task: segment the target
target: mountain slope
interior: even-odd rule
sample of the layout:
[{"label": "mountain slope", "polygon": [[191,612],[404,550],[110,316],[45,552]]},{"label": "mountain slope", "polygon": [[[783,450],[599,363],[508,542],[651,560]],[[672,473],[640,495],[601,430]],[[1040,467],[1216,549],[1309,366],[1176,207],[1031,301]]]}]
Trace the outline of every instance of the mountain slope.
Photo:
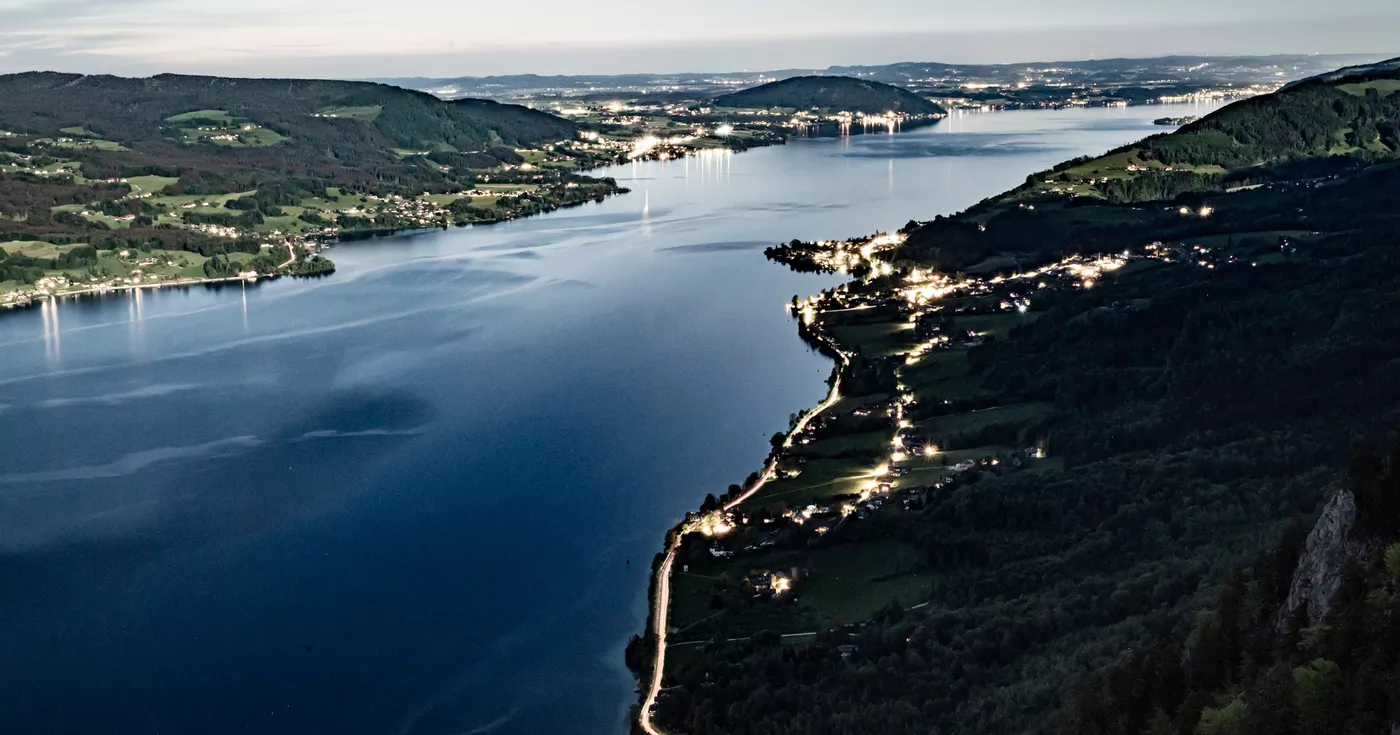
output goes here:
[{"label": "mountain slope", "polygon": [[[1400,160],[1382,150],[1333,153],[1316,140],[1341,121],[1387,120],[1386,96],[1368,80],[1349,77],[1236,108],[1168,140],[1213,133],[1230,141],[1199,157],[1222,171],[1268,163],[1261,186],[1185,193],[1175,201],[1119,202],[1027,187],[960,216],[917,227],[894,263],[808,301],[801,323],[819,325],[855,367],[841,373],[843,395],[878,410],[833,416],[809,437],[832,448],[793,463],[807,484],[772,492],[760,511],[779,552],[745,547],[762,532],[745,532],[728,548],[701,536],[675,553],[691,572],[673,599],[695,591],[687,636],[728,615],[729,629],[671,663],[656,718],[670,731],[709,735],[960,733],[1173,734],[1390,732],[1400,720],[1400,638],[1394,634],[1400,547],[1384,573],[1374,557],[1341,574],[1328,617],[1279,631],[1276,624],[1302,538],[1285,530],[1312,517],[1326,491],[1345,482],[1356,488],[1357,525],[1394,542],[1400,519],[1400,451],[1341,468],[1358,440],[1400,417],[1400,275]],[[873,477],[891,476],[888,503],[811,530],[778,525],[805,501],[859,503],[875,492],[819,495],[809,473],[850,477],[877,462]],[[812,614],[834,597],[836,570],[848,600],[871,594],[878,583],[907,578],[892,602],[855,625],[831,626]],[[924,268],[1000,253],[1021,255],[1017,277],[971,277]],[[765,607],[757,585],[730,582],[766,569],[789,570],[793,596]],[[877,425],[903,447],[928,446],[948,462],[871,441],[869,453],[847,464],[828,465]],[[1138,147],[1056,169],[1085,177],[1148,148]],[[1346,165],[1325,176],[1300,177],[1290,165],[1337,159]],[[1251,575],[1227,574],[1254,557],[1261,560]],[[717,546],[741,561],[710,561]],[[861,558],[853,572],[829,559]],[[903,543],[904,554],[867,551]],[[1115,253],[1103,258],[1066,257],[1078,252]],[[850,243],[827,246],[845,258]]]},{"label": "mountain slope", "polygon": [[169,75],[141,79],[49,73],[30,73],[0,76],[0,129],[23,134],[58,136],[64,128],[83,127],[101,137],[140,150],[180,141],[181,122],[223,119],[219,115],[184,117],[199,112],[217,112],[275,131],[291,149],[354,146],[361,151],[368,145],[387,156],[393,147],[472,151],[499,144],[518,145],[570,137],[577,130],[570,122],[526,108],[478,100],[444,102],[427,94],[377,84],[333,81],[239,79]]},{"label": "mountain slope", "polygon": [[[1148,223],[1183,233],[1209,230],[1231,215],[1208,206],[1210,199],[1228,191],[1258,187],[1295,187],[1337,179],[1378,163],[1400,161],[1400,69],[1310,81],[1281,92],[1238,102],[1173,133],[1155,136],[1095,158],[1077,159],[1029,177],[1025,185],[979,204],[960,215],[911,227],[904,254],[912,259],[933,261],[952,267],[969,267],[991,256],[1008,255],[1025,264],[1061,251],[1113,251],[1139,244],[1132,234]],[[1183,207],[1194,216],[1183,218],[1178,210]],[[1210,222],[1199,216],[1202,212],[1216,216]]]},{"label": "mountain slope", "polygon": [[714,105],[721,107],[749,108],[785,107],[805,110],[815,108],[826,110],[876,114],[895,112],[911,115],[934,115],[945,114],[943,108],[907,90],[882,83],[848,77],[816,76],[804,76],[778,81],[715,98]]},{"label": "mountain slope", "polygon": [[1292,87],[1316,81],[1330,82],[1348,77],[1359,76],[1400,71],[1400,57],[1368,64],[1363,64],[1345,67],[1336,70],[1299,80],[1283,87],[1286,90]]}]

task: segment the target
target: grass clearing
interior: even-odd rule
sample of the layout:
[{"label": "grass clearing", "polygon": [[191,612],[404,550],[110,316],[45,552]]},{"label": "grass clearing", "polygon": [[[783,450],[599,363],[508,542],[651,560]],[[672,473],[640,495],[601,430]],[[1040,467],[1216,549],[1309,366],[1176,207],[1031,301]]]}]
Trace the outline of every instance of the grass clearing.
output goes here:
[{"label": "grass clearing", "polygon": [[[860,493],[869,484],[876,462],[847,459],[816,458],[808,461],[801,469],[801,475],[790,479],[774,480],[766,484],[762,490],[743,504],[746,510],[751,511],[761,507],[801,508],[811,504],[821,504],[836,496]],[[884,440],[888,446],[889,437]]]},{"label": "grass clearing", "polygon": [[912,350],[915,344],[914,332],[908,322],[881,322],[862,324],[841,324],[830,326],[830,332],[840,344],[859,347],[864,354],[870,356],[888,356],[907,353]]},{"label": "grass clearing", "polygon": [[1400,79],[1385,79],[1337,86],[1338,89],[1348,94],[1360,97],[1366,95],[1368,91],[1373,89],[1377,91],[1381,97],[1386,97],[1400,90]]},{"label": "grass clearing", "polygon": [[1053,404],[1042,402],[1031,402],[997,407],[933,418],[918,424],[920,430],[937,434],[952,434],[979,431],[990,426],[1010,424],[1017,425],[1030,424],[1042,419],[1050,413],[1053,408]]},{"label": "grass clearing", "polygon": [[66,150],[93,151],[99,151],[114,152],[131,150],[120,144],[112,141],[89,138],[76,139],[71,137],[62,139],[40,139],[33,142],[37,146],[44,146]]},{"label": "grass clearing", "polygon": [[914,546],[891,540],[881,540],[866,543],[844,544],[816,549],[809,553],[809,575],[798,586],[798,604],[811,609],[813,617],[825,628],[867,620],[877,611],[893,602],[908,607],[928,601],[934,592],[937,575],[930,571],[922,554]]},{"label": "grass clearing", "polygon": [[956,328],[975,331],[983,336],[999,339],[1006,339],[1015,328],[1032,323],[1039,318],[1039,314],[1034,312],[1023,313],[1015,312],[969,316],[954,316],[952,320]]},{"label": "grass clearing", "polygon": [[256,189],[251,191],[226,194],[185,195],[154,197],[148,201],[153,205],[166,209],[177,209],[182,208],[187,204],[207,204],[211,208],[223,208],[228,201],[244,198],[256,194]]},{"label": "grass clearing", "polygon": [[285,137],[269,129],[254,125],[243,125],[238,127],[207,129],[184,129],[186,143],[205,143],[232,148],[262,148],[275,146],[285,140]]},{"label": "grass clearing", "polygon": [[18,253],[38,259],[55,259],[64,253],[81,246],[76,244],[72,245],[60,245],[42,241],[11,241],[7,242],[0,242],[0,249],[11,254]]},{"label": "grass clearing", "polygon": [[871,451],[885,451],[890,447],[891,433],[880,431],[836,436],[819,440],[807,445],[799,445],[793,449],[796,456],[821,457],[830,457],[850,452]]},{"label": "grass clearing", "polygon": [[130,187],[133,195],[137,195],[149,193],[154,195],[179,182],[179,178],[148,175],[126,178],[126,182]]},{"label": "grass clearing", "polygon": [[197,110],[165,118],[167,122],[174,123],[199,122],[206,122],[226,125],[234,123],[234,118],[225,110]]},{"label": "grass clearing", "polygon": [[373,122],[382,112],[382,106],[376,105],[372,106],[344,107],[336,107],[319,110],[316,114],[317,117],[340,119],[347,119],[364,122]]}]

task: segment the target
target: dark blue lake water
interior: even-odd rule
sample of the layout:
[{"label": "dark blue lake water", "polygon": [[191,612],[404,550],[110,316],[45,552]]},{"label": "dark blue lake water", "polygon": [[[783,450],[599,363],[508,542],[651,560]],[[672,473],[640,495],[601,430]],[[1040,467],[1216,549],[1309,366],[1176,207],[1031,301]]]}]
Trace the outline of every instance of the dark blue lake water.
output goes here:
[{"label": "dark blue lake water", "polygon": [[69,300],[0,318],[0,730],[6,733],[356,733],[455,734],[621,733],[635,684],[621,665],[625,638],[643,626],[648,567],[666,529],[701,500],[760,467],[770,435],[823,395],[830,363],[801,344],[782,304],[837,282],[832,277],[800,276],[765,261],[760,249],[778,241],[856,236],[957,210],[1019,183],[1032,171],[1157,132],[1150,119],[1202,112],[1181,107],[957,115],[936,127],[902,135],[813,140],[747,153],[620,167],[609,172],[635,191],[607,202],[508,225],[417,234],[337,246],[330,253],[340,270],[331,278]]}]

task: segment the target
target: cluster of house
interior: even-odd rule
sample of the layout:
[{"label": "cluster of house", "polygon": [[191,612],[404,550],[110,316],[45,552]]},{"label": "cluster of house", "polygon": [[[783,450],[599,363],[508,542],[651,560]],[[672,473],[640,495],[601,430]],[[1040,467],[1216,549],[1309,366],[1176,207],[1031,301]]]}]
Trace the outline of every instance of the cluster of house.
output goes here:
[{"label": "cluster of house", "polygon": [[786,571],[761,571],[753,573],[749,578],[749,582],[753,589],[755,598],[779,598],[793,593],[795,584],[800,581],[803,575],[803,571],[795,566]]}]

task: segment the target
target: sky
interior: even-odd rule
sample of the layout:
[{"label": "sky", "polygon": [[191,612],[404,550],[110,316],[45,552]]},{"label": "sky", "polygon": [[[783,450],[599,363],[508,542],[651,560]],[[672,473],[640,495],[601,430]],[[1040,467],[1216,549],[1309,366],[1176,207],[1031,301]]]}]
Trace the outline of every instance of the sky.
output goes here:
[{"label": "sky", "polygon": [[0,0],[0,72],[47,70],[135,75],[169,72],[251,76],[357,78],[413,76],[447,77],[521,73],[560,74],[767,70],[918,61],[969,63],[1057,60],[1175,54],[1368,53],[1400,55],[1400,5],[1391,0],[1065,0],[702,0],[688,3],[647,0],[195,0]]}]

